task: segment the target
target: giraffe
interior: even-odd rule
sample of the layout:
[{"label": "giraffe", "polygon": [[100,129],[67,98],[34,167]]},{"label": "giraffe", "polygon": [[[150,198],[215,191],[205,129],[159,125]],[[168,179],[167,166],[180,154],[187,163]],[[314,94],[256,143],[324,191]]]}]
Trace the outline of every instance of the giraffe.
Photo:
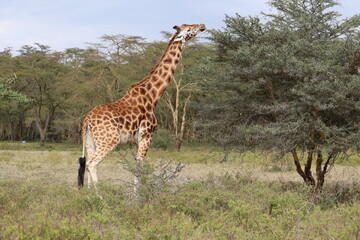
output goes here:
[{"label": "giraffe", "polygon": [[[135,157],[137,161],[142,161],[148,151],[157,122],[154,113],[154,109],[159,99],[163,94],[167,86],[171,80],[180,59],[184,44],[199,33],[205,30],[205,24],[198,24],[190,25],[184,24],[182,25],[173,27],[176,31],[170,39],[165,51],[160,59],[147,76],[140,81],[130,86],[127,92],[123,97],[116,101],[108,104],[99,105],[95,107],[88,113],[83,122],[82,129],[83,153],[79,159],[80,167],[78,171],[78,184],[81,188],[84,184],[84,180],[85,170],[87,170],[88,180],[88,188],[93,184],[96,191],[96,185],[98,181],[97,172],[97,165],[119,144],[137,143],[137,149]],[[138,179],[134,177],[135,192],[138,184]],[[85,149],[88,155],[86,160],[85,153]]]}]

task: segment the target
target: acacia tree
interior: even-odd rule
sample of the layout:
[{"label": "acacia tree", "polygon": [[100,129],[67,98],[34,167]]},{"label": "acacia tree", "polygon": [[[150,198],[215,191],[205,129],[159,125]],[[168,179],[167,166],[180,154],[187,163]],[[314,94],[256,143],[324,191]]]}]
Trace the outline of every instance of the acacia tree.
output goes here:
[{"label": "acacia tree", "polygon": [[[360,36],[359,32],[360,15],[340,20],[340,14],[329,9],[338,3],[333,0],[272,0],[268,3],[276,12],[271,14],[263,14],[266,18],[262,20],[258,17],[226,16],[225,22],[226,26],[223,30],[213,30],[210,38],[214,41],[217,47],[216,55],[209,65],[204,65],[199,76],[203,78],[204,86],[208,92],[214,92],[202,108],[203,126],[218,130],[215,137],[227,145],[235,145],[255,149],[277,151],[283,156],[289,153],[293,158],[297,171],[307,184],[314,186],[316,190],[321,190],[330,165],[342,154],[351,149],[359,149],[360,131],[360,72]],[[218,65],[218,71],[214,72],[211,65]],[[315,160],[315,175],[311,172]]]},{"label": "acacia tree", "polygon": [[66,71],[63,65],[59,63],[59,58],[58,54],[51,51],[49,46],[38,44],[35,46],[24,45],[19,51],[20,55],[17,59],[17,65],[16,69],[19,79],[23,82],[25,90],[24,91],[27,96],[31,99],[31,110],[33,114],[34,121],[38,130],[40,137],[40,147],[44,146],[48,129],[56,111],[61,103],[56,88],[56,84],[62,74]]}]

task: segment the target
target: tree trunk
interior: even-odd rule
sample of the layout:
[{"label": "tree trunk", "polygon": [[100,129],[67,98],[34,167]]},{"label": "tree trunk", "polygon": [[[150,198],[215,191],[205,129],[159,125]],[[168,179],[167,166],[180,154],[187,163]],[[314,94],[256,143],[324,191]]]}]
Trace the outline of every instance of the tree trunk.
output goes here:
[{"label": "tree trunk", "polygon": [[[180,95],[183,89],[189,85],[189,84],[182,86],[181,85],[182,81],[183,69],[182,67],[182,72],[180,77],[177,81],[174,77],[173,79],[175,87],[175,92],[174,101],[172,101],[172,100],[168,93],[166,91],[166,102],[171,111],[172,115],[172,126],[175,145],[175,149],[179,152],[183,141],[185,129],[186,117],[186,110],[187,104],[190,99],[191,95],[189,94],[185,101],[184,100],[183,111],[181,121],[181,123],[179,123],[179,116],[180,110],[179,112],[180,102]],[[180,127],[180,131],[179,128],[179,124],[181,124]]]},{"label": "tree trunk", "polygon": [[180,152],[180,150],[184,137],[185,128],[186,118],[186,112],[187,104],[190,99],[191,95],[190,94],[186,100],[185,100],[184,104],[182,117],[181,122],[180,132],[176,134],[176,138],[175,145],[177,151]]},{"label": "tree trunk", "polygon": [[41,108],[35,110],[35,122],[37,127],[39,131],[40,137],[40,143],[39,141],[40,147],[44,147],[44,146],[46,139],[46,135],[49,125],[50,122],[54,114],[57,105],[55,105],[51,109],[50,108],[45,120],[42,120],[41,117]]},{"label": "tree trunk", "polygon": [[42,128],[39,128],[38,126],[38,128],[40,135],[40,147],[44,147],[44,146],[46,139],[46,130]]},{"label": "tree trunk", "polygon": [[180,139],[175,139],[175,148],[177,152],[180,152],[180,149],[182,144],[182,140]]},{"label": "tree trunk", "polygon": [[12,121],[10,123],[10,139],[11,141],[15,141],[16,139],[16,130],[15,123],[16,122]]},{"label": "tree trunk", "polygon": [[312,161],[313,151],[309,151],[308,154],[307,161],[304,167],[304,171],[302,168],[300,162],[300,160],[296,151],[297,150],[292,150],[291,152],[293,156],[295,166],[298,173],[303,179],[306,184],[310,185],[315,186],[315,180],[312,175],[311,168]]},{"label": "tree trunk", "polygon": [[[323,165],[324,160],[323,157],[321,150],[312,150],[308,152],[307,161],[305,165],[303,170],[300,163],[300,160],[296,151],[297,150],[292,150],[291,152],[293,157],[295,166],[298,173],[303,179],[305,183],[309,185],[314,187],[314,192],[317,193],[321,193],[325,180],[325,175],[330,171],[329,167],[331,163],[334,163],[334,161],[337,155],[333,153],[329,153],[328,157],[326,160],[325,164]],[[315,156],[315,152],[316,154],[316,181],[312,174],[311,169],[313,157]]]},{"label": "tree trunk", "polygon": [[322,152],[319,150],[317,154],[316,170],[317,176],[316,192],[321,192],[325,181],[325,176],[329,171],[329,164],[334,163],[335,157],[336,159],[336,154],[330,152],[323,167],[322,166],[323,160],[324,162]]}]

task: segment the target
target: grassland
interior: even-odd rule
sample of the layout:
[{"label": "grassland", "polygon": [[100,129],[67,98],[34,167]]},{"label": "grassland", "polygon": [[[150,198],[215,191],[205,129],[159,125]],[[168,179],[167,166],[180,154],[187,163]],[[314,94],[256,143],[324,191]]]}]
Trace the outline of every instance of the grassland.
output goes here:
[{"label": "grassland", "polygon": [[133,177],[119,162],[121,158],[119,153],[115,152],[100,164],[98,172],[100,182],[99,187],[103,200],[97,198],[92,189],[77,190],[76,182],[78,165],[77,160],[81,152],[81,147],[69,144],[48,144],[45,149],[38,148],[36,144],[0,143],[0,239],[360,239],[360,163],[357,157],[352,158],[350,164],[345,162],[335,166],[327,180],[324,191],[321,196],[314,197],[311,189],[303,185],[294,170],[290,161],[276,162],[272,161],[270,156],[252,153],[228,155],[225,162],[221,148],[199,145],[187,146],[179,153],[169,150],[151,149],[148,155],[150,164],[156,165],[159,159],[178,161],[187,164],[179,176],[167,186],[150,197],[139,200],[125,183],[132,181]]}]

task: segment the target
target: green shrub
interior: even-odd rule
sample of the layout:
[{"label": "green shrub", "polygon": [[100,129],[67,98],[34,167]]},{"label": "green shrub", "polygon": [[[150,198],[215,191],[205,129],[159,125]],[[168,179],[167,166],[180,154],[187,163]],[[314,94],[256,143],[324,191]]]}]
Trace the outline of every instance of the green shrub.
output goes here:
[{"label": "green shrub", "polygon": [[173,146],[173,140],[169,131],[163,128],[157,128],[153,136],[152,145],[153,148],[156,148],[165,150]]}]

